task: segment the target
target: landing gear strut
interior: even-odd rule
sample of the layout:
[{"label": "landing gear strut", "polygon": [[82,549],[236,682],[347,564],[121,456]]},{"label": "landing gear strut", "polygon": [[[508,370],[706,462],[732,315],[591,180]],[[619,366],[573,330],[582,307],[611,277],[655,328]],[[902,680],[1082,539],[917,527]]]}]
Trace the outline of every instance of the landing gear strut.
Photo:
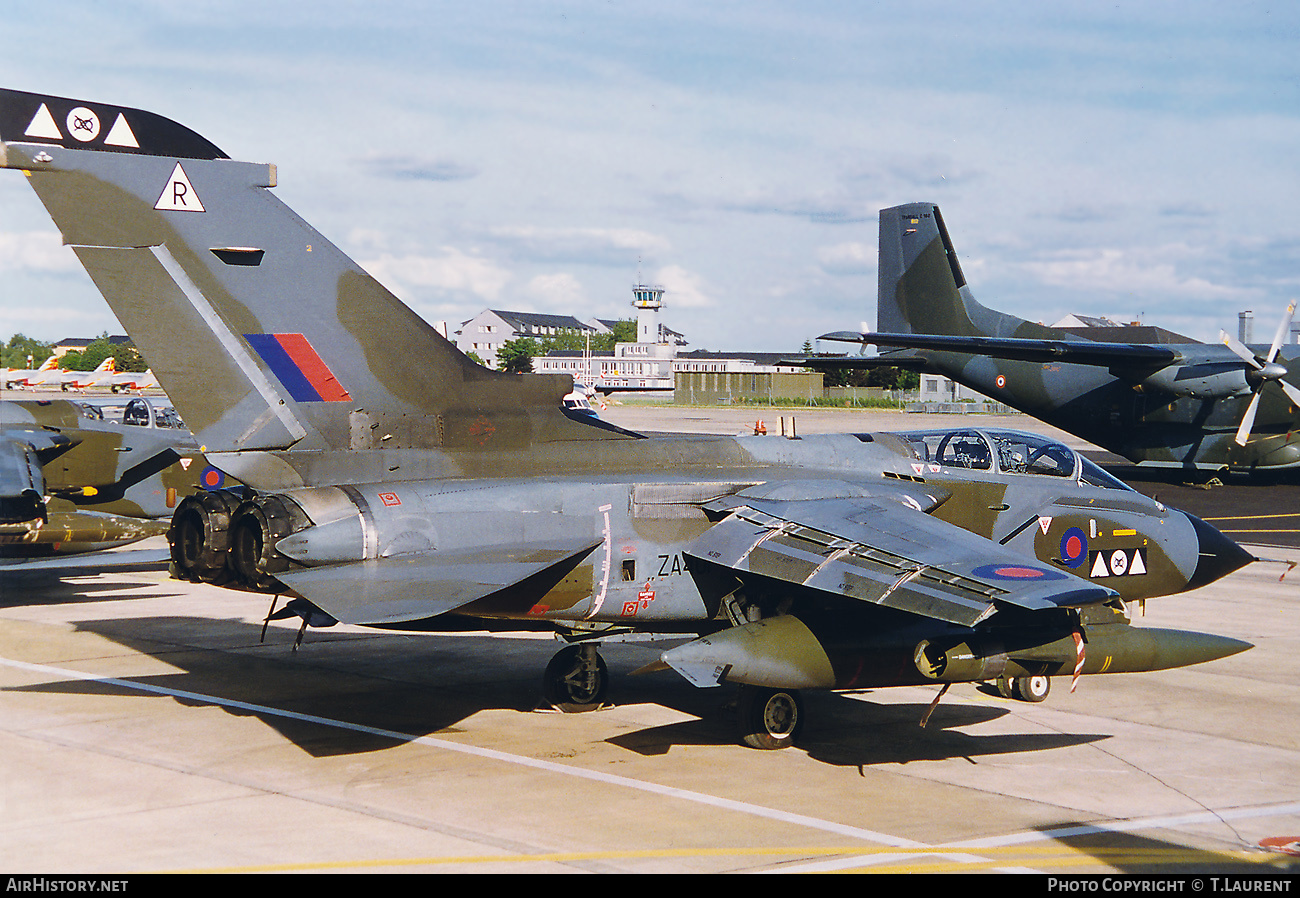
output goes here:
[{"label": "landing gear strut", "polygon": [[547,666],[544,676],[544,696],[546,701],[557,710],[567,713],[595,710],[602,705],[608,686],[608,675],[605,663],[599,654],[594,642],[567,646],[556,654]]},{"label": "landing gear strut", "polygon": [[803,721],[803,702],[797,690],[779,689],[741,685],[738,712],[741,741],[748,746],[763,749],[780,749],[793,745],[801,730]]}]

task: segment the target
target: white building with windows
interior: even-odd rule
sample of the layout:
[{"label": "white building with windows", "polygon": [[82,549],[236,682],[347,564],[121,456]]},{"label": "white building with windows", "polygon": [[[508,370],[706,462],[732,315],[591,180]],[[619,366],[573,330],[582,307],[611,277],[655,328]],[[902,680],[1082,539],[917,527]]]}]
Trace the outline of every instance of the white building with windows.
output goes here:
[{"label": "white building with windows", "polygon": [[523,337],[539,339],[567,334],[595,334],[608,331],[589,323],[583,322],[572,316],[496,310],[486,310],[463,324],[455,334],[454,344],[464,353],[475,353],[488,368],[497,368],[499,349],[507,342]]}]

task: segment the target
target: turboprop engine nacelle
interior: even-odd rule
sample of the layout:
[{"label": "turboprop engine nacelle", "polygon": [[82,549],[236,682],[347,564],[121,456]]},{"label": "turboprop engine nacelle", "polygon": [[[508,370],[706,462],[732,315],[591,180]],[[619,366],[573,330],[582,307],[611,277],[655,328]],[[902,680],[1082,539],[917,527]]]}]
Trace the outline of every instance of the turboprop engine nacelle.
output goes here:
[{"label": "turboprop engine nacelle", "polygon": [[[1246,369],[1238,359],[1167,366],[1141,379],[1139,385],[1144,392],[1163,392],[1177,396],[1204,399],[1217,399],[1250,394],[1254,382],[1258,382],[1259,372]],[[1111,371],[1121,377],[1121,372]]]}]

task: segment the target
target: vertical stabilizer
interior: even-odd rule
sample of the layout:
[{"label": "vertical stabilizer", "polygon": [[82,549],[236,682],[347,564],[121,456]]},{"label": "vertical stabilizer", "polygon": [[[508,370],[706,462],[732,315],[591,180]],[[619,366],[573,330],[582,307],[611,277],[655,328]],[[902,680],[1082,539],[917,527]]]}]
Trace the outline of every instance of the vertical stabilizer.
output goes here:
[{"label": "vertical stabilizer", "polygon": [[927,333],[936,334],[965,333],[958,320],[965,318],[962,293],[966,282],[937,206],[931,203],[914,203],[881,210],[880,216],[877,330],[882,333]]},{"label": "vertical stabilizer", "polygon": [[519,449],[540,441],[622,438],[622,434],[573,423],[560,412],[562,398],[571,388],[568,376],[516,376],[488,370],[474,363],[274,196],[275,166],[234,161],[193,131],[160,116],[127,108],[0,89],[0,166],[21,169],[199,441],[214,451],[293,449]]}]

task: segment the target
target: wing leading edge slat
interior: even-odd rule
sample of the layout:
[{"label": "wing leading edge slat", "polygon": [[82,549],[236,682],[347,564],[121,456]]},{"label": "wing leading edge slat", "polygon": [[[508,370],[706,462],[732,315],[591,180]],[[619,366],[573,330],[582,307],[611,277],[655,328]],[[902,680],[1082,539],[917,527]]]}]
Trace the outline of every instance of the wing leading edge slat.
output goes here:
[{"label": "wing leading edge slat", "polygon": [[789,584],[850,600],[874,604],[964,626],[974,626],[1002,607],[1042,610],[1102,603],[1116,595],[1112,591],[1016,554],[988,540],[926,515],[897,505],[866,500],[829,500],[786,503],[756,500],[738,508],[691,544],[686,554],[701,586],[726,592],[738,583],[757,589],[771,589],[773,584]]}]

